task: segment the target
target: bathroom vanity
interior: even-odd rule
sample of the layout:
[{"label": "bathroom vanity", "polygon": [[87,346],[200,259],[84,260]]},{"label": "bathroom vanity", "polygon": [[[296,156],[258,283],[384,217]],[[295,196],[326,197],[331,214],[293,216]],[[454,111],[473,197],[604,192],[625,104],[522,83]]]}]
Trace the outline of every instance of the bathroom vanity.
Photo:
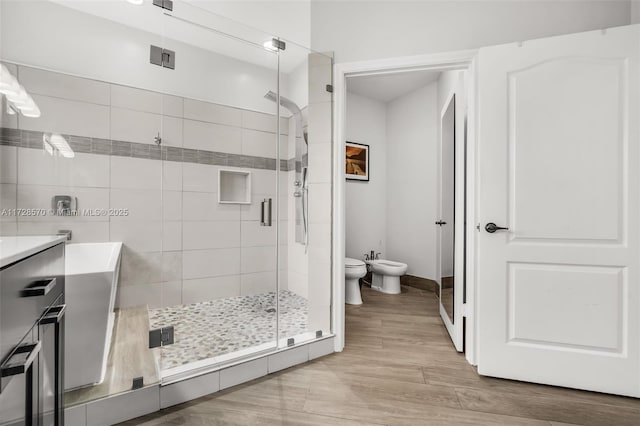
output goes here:
[{"label": "bathroom vanity", "polygon": [[64,260],[65,252],[65,237],[53,236],[0,237],[0,425],[63,425],[63,393],[65,286]]}]

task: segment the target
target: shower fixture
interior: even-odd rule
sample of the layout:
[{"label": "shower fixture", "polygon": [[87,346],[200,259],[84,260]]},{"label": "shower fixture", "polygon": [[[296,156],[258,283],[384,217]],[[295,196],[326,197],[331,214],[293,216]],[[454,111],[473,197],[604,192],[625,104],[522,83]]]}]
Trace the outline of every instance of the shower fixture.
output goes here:
[{"label": "shower fixture", "polygon": [[[283,96],[279,96],[279,101],[280,105],[290,111],[295,119],[296,123],[296,140],[300,132],[305,145],[296,143],[296,179],[294,183],[297,189],[294,192],[294,197],[300,199],[301,206],[302,226],[302,235],[298,235],[298,229],[296,229],[296,242],[302,243],[305,247],[305,254],[308,248],[308,151],[308,126],[303,116],[302,111],[295,102]],[[278,102],[278,95],[272,91],[265,93],[265,98],[273,102]],[[298,211],[296,208],[296,216]],[[300,168],[297,167],[300,163]]]}]

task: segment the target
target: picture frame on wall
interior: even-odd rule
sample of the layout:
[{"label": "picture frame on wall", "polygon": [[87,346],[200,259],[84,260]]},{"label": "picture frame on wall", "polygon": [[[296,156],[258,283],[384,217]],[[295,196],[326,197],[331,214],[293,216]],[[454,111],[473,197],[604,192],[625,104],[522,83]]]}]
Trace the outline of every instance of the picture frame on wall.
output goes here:
[{"label": "picture frame on wall", "polygon": [[370,164],[369,145],[346,141],[345,146],[346,180],[363,181],[368,182],[370,173]]}]

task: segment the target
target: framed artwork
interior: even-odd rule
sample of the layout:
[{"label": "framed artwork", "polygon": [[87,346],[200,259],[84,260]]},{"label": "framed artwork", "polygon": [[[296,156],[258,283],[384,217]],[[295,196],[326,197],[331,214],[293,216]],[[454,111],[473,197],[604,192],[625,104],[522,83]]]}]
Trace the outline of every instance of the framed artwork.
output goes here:
[{"label": "framed artwork", "polygon": [[347,180],[369,181],[370,168],[369,157],[369,145],[362,144],[346,141],[346,176]]}]

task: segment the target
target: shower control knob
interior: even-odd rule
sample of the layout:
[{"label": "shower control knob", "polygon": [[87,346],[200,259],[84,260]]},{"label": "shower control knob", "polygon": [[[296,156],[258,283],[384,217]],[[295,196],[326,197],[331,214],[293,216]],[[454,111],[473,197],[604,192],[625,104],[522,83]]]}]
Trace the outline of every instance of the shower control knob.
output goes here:
[{"label": "shower control knob", "polygon": [[507,227],[500,227],[498,226],[494,223],[491,222],[486,224],[485,229],[488,233],[494,233],[499,230],[509,230],[509,228]]},{"label": "shower control knob", "polygon": [[293,195],[297,198],[302,196],[302,192],[300,191],[295,191]]},{"label": "shower control knob", "polygon": [[301,182],[297,180],[295,182],[294,180],[294,185],[295,187],[299,187],[301,186]]}]

